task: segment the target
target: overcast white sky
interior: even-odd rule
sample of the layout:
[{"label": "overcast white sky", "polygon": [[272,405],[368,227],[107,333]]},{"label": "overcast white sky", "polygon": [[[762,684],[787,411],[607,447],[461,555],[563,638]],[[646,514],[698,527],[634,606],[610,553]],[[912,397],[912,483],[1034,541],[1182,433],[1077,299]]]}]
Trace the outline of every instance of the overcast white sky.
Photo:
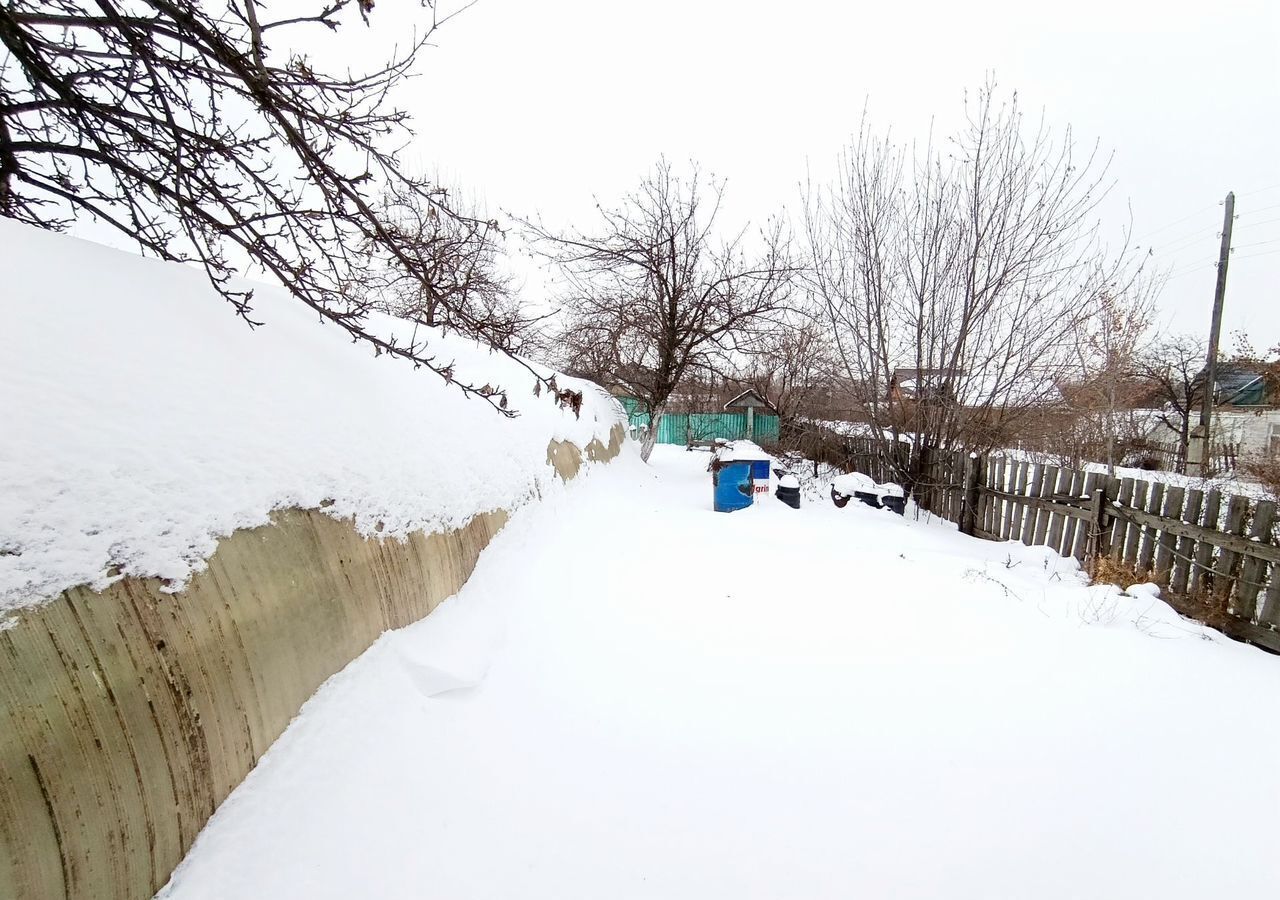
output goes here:
[{"label": "overcast white sky", "polygon": [[[1013,2],[867,4],[813,2],[765,3],[682,0],[627,4],[582,0],[481,0],[442,29],[404,103],[418,116],[420,134],[409,157],[479,191],[491,205],[521,215],[540,213],[549,221],[586,220],[595,195],[605,202],[628,190],[662,153],[677,161],[693,158],[729,183],[729,212],[736,218],[760,219],[784,205],[797,212],[798,183],[809,166],[821,172],[852,132],[866,102],[876,123],[907,139],[925,132],[932,116],[945,126],[959,114],[964,89],[978,86],[990,70],[1003,87],[1018,90],[1027,111],[1044,109],[1050,123],[1073,126],[1079,141],[1114,151],[1114,190],[1104,210],[1104,224],[1117,235],[1132,212],[1135,235],[1173,272],[1160,300],[1162,318],[1173,330],[1207,332],[1224,195],[1237,193],[1236,248],[1229,270],[1226,329],[1246,329],[1260,348],[1280,341],[1280,18],[1268,2],[1148,2],[1087,0],[1048,5]],[[380,3],[374,14],[398,18],[405,12]]]},{"label": "overcast white sky", "polygon": [[[906,140],[955,125],[965,94],[992,72],[1003,88],[1018,91],[1023,108],[1058,127],[1071,126],[1081,146],[1098,141],[1112,159],[1114,187],[1101,212],[1106,233],[1118,239],[1132,212],[1133,235],[1171,275],[1159,300],[1162,328],[1207,335],[1225,193],[1237,192],[1237,216],[1227,295],[1224,337],[1241,328],[1260,350],[1280,343],[1280,11],[1280,0],[1223,0],[1219,2],[1084,0],[1049,5],[1013,0],[879,5],[811,0],[769,4],[738,0],[659,0],[625,4],[591,0],[479,0],[442,28],[400,104],[414,114],[418,136],[402,158],[412,168],[433,171],[484,198],[491,209],[563,223],[590,224],[595,196],[607,204],[631,188],[662,154],[679,163],[692,159],[729,183],[725,215],[734,225],[762,219],[784,207],[798,214],[799,184],[808,169],[827,174],[867,106],[876,126]],[[411,0],[381,0],[367,30],[352,11],[340,32],[297,35],[322,65],[369,69],[429,15]],[[272,12],[287,15],[291,4],[312,10],[316,0],[272,0]],[[541,282],[533,272],[526,293],[540,300]],[[467,0],[439,0],[448,10]]]}]

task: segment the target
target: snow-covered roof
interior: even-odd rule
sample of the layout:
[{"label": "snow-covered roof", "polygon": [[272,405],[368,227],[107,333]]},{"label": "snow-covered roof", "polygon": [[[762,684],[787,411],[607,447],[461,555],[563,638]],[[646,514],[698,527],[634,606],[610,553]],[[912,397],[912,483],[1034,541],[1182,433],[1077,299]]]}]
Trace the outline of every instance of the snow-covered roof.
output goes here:
[{"label": "snow-covered roof", "polygon": [[734,397],[724,404],[724,409],[727,410],[734,407],[771,408],[770,402],[753,389],[747,389]]}]

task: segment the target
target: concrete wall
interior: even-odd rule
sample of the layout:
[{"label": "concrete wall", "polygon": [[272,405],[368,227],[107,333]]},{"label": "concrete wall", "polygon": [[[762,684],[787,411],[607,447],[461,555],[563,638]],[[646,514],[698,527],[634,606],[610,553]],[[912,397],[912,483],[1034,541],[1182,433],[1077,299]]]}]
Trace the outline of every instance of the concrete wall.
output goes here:
[{"label": "concrete wall", "polygon": [[[412,535],[406,542],[365,539],[347,522],[313,510],[287,510],[275,516],[271,525],[237,532],[220,543],[208,566],[179,594],[164,594],[155,579],[125,579],[100,594],[78,587],[29,612],[0,636],[0,899],[41,900],[48,898],[146,898],[163,885],[213,811],[250,770],[320,684],[361,654],[383,631],[416,622],[464,584],[483,549],[508,519],[505,510],[482,514],[456,532]],[[552,442],[547,460],[565,480],[577,474],[584,453],[570,443]],[[617,425],[608,446],[592,441],[587,458],[605,460],[617,455],[624,437]]]}]

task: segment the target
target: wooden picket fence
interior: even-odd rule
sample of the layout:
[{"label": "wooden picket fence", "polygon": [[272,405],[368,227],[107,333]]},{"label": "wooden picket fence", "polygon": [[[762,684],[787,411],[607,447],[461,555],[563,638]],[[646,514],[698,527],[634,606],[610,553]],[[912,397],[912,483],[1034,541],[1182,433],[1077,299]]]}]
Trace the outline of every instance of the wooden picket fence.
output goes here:
[{"label": "wooden picket fence", "polygon": [[[1150,461],[1158,466],[1159,470],[1173,472],[1182,470],[1185,465],[1183,450],[1178,444],[1147,441],[1140,447],[1130,451],[1127,465],[1136,465]],[[1210,450],[1210,465],[1213,472],[1221,474],[1235,472],[1239,467],[1242,446],[1237,442],[1214,443]]]},{"label": "wooden picket fence", "polygon": [[[961,531],[985,539],[1046,546],[1091,568],[1106,560],[1125,571],[1162,585],[1180,610],[1208,622],[1233,637],[1280,653],[1280,553],[1275,534],[1277,505],[1273,501],[1134,478],[1121,478],[1046,464],[955,451],[926,454],[918,463],[912,494],[919,508],[959,525]],[[846,443],[849,466],[880,481],[908,481],[909,446],[860,438]]]}]

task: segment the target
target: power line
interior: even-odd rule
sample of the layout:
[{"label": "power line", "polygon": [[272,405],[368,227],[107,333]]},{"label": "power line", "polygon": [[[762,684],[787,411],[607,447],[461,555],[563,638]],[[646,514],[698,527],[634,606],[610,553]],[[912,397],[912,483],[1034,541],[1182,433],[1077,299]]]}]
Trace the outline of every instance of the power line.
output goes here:
[{"label": "power line", "polygon": [[1205,211],[1212,209],[1218,205],[1216,203],[1209,206],[1198,209],[1194,212],[1154,230],[1146,232],[1137,238],[1138,241],[1160,233],[1198,216]]},{"label": "power line", "polygon": [[1151,247],[1150,252],[1155,256],[1161,256],[1184,249],[1193,244],[1200,238],[1209,233],[1215,232],[1216,226],[1210,226],[1169,241],[1156,247]]},{"label": "power line", "polygon": [[1276,217],[1259,222],[1249,222],[1247,219],[1244,224],[1248,225],[1254,228],[1260,227],[1264,225],[1280,222],[1280,217]]},{"label": "power line", "polygon": [[1236,258],[1239,259],[1247,259],[1273,255],[1280,252],[1280,248],[1275,250],[1264,251],[1257,253],[1249,254]]},{"label": "power line", "polygon": [[1280,237],[1270,239],[1246,244],[1233,246],[1233,250],[1243,249],[1271,244],[1280,242]]},{"label": "power line", "polygon": [[[1221,200],[1213,204],[1199,208],[1189,214],[1150,231],[1145,232],[1134,239],[1140,241],[1160,233],[1192,219],[1209,210],[1222,205]],[[1280,188],[1280,182],[1241,193],[1239,197],[1252,196]],[[1280,208],[1280,204],[1274,205],[1251,211],[1244,215],[1249,215],[1276,208]],[[1242,214],[1236,214],[1238,218]]]},{"label": "power line", "polygon": [[1257,209],[1251,210],[1248,213],[1238,214],[1246,217],[1258,213],[1276,209],[1280,209],[1280,203],[1275,204]]},{"label": "power line", "polygon": [[1174,269],[1166,277],[1166,281],[1173,280],[1198,271],[1203,271],[1209,269],[1216,268],[1216,262],[1202,262]]},{"label": "power line", "polygon": [[1277,183],[1242,193],[1238,196],[1244,197],[1245,196],[1251,196],[1280,188],[1280,183]]}]

